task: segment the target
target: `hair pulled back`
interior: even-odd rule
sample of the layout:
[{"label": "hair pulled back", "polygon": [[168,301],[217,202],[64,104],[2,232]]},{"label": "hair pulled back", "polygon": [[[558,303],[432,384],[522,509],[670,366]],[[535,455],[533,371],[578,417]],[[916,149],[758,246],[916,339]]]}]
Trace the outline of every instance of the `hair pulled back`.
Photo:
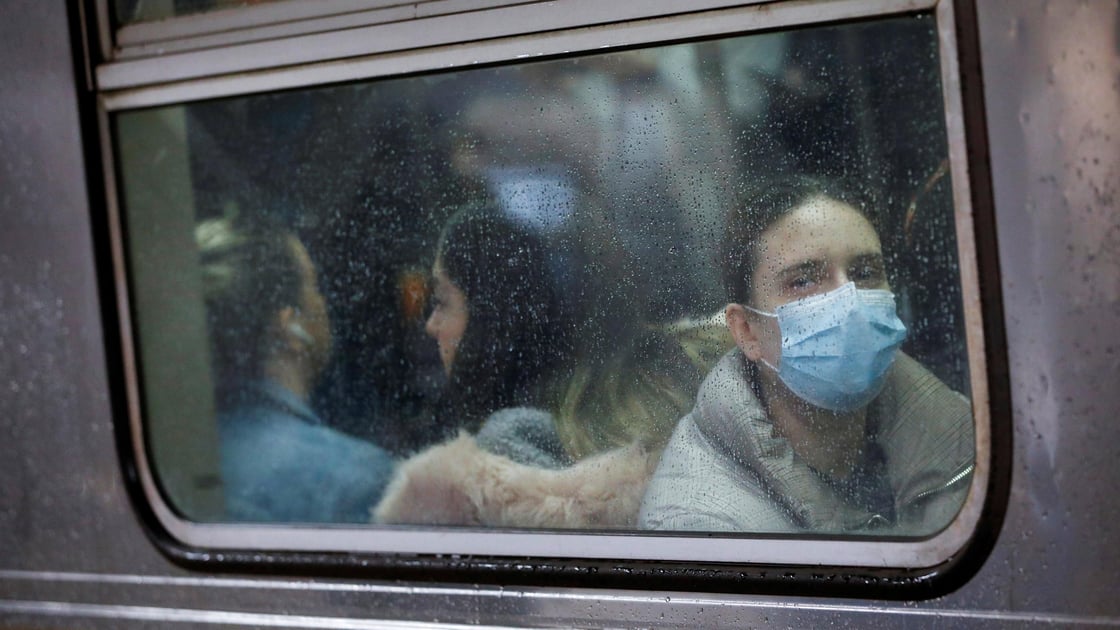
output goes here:
[{"label": "hair pulled back", "polygon": [[276,225],[264,223],[240,224],[229,217],[202,221],[195,228],[195,238],[198,251],[215,383],[220,402],[236,391],[245,381],[260,378],[265,358],[271,350],[269,329],[276,314],[285,307],[298,305],[301,277],[293,249],[294,235]]}]

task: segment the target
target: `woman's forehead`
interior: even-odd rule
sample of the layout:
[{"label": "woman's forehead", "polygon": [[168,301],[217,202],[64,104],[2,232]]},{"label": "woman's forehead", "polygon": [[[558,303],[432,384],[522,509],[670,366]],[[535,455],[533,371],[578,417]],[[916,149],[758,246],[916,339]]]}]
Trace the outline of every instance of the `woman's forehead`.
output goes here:
[{"label": "woman's forehead", "polygon": [[807,200],[777,221],[763,232],[758,251],[760,267],[782,268],[801,259],[835,258],[881,252],[881,245],[875,229],[861,213],[846,203],[828,197],[818,196]]}]

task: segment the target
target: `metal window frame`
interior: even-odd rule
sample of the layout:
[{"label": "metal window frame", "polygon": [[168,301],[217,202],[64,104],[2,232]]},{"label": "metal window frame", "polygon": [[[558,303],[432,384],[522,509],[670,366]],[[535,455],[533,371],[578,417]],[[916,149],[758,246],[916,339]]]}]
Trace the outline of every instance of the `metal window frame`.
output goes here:
[{"label": "metal window frame", "polygon": [[400,22],[434,16],[456,14],[491,9],[498,5],[509,6],[536,2],[540,0],[422,0],[418,3],[399,0],[322,0],[312,3],[287,0],[279,3],[229,9],[122,26],[116,31],[114,55],[115,59],[135,59],[273,39],[356,28],[362,26]]},{"label": "metal window frame", "polygon": [[[439,17],[374,28],[404,28],[408,33],[427,32],[419,47],[396,41],[366,42],[366,52],[340,56],[335,48],[315,57],[248,70],[219,64],[169,72],[177,80],[157,84],[158,69],[193,65],[203,53],[192,52],[173,57],[132,62],[127,72],[115,61],[97,68],[98,82],[115,87],[101,91],[98,102],[113,267],[122,350],[132,460],[143,499],[140,511],[148,513],[166,552],[188,563],[205,558],[248,558],[275,551],[301,567],[326,553],[336,565],[339,555],[370,566],[402,566],[416,557],[445,558],[443,566],[464,556],[494,559],[535,558],[562,563],[575,560],[798,567],[847,567],[859,572],[892,569],[936,575],[938,568],[954,562],[972,541],[986,509],[1002,514],[1002,506],[987,506],[993,471],[989,358],[983,313],[991,311],[991,300],[982,300],[969,159],[976,159],[965,140],[966,118],[958,56],[956,9],[953,0],[839,0],[822,3],[809,0],[697,10],[682,0],[650,3],[677,9],[649,18],[605,17],[594,0],[570,0],[589,10],[586,16],[566,3],[560,28],[534,30],[544,19],[526,14],[524,5],[489,10],[477,33]],[[495,531],[459,528],[278,526],[198,523],[182,519],[163,498],[146,451],[140,384],[130,312],[122,220],[110,130],[112,113],[131,109],[290,88],[580,52],[606,51],[638,45],[933,10],[940,39],[940,59],[976,434],[976,464],[969,495],[957,518],[936,536],[916,541],[741,535],[721,537],[682,534]],[[333,34],[346,50],[358,32],[369,35],[365,28]],[[549,18],[559,14],[551,4],[536,8]],[[264,55],[265,44],[246,45]]]},{"label": "metal window frame", "polygon": [[[164,19],[126,24],[110,33],[110,0],[93,0],[101,19],[104,60],[119,60],[154,57],[202,49],[390,23],[400,23],[429,17],[509,8],[516,5],[535,5],[532,12],[540,12],[544,4],[562,4],[563,10],[596,8],[602,16],[652,16],[683,12],[680,4],[671,0],[643,0],[643,4],[629,3],[612,3],[618,6],[574,5],[571,0],[560,3],[549,3],[545,0],[319,0],[313,3],[296,0],[225,9]],[[774,0],[698,0],[687,9],[694,10],[770,2]],[[557,13],[556,7],[544,9]]]},{"label": "metal window frame", "polygon": [[[116,37],[116,43],[124,57],[143,56],[134,49],[148,44],[189,40],[218,33],[239,31],[244,37],[244,31],[286,23],[293,23],[345,15],[361,23],[361,12],[411,6],[416,17],[422,12],[421,6],[438,3],[447,4],[447,0],[420,0],[414,3],[403,0],[317,0],[313,2],[302,2],[298,0],[272,1],[256,5],[213,9],[155,20],[134,21],[118,26]],[[450,0],[454,4],[482,6],[487,5],[487,0]],[[535,0],[508,0],[512,3]],[[98,0],[103,5],[113,0]],[[186,43],[187,48],[195,47]],[[250,34],[248,39],[256,39]]]}]

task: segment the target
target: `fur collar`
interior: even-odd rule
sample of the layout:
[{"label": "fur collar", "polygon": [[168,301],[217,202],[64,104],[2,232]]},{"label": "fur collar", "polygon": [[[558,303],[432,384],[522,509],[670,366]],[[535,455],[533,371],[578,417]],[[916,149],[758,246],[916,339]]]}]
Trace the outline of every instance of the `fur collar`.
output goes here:
[{"label": "fur collar", "polygon": [[636,527],[639,505],[658,458],[636,444],[588,457],[567,468],[554,470],[523,465],[481,449],[470,435],[462,432],[457,438],[419,453],[402,464],[387,488],[383,499],[373,512],[375,522],[388,524],[457,525],[501,527],[607,529]]}]

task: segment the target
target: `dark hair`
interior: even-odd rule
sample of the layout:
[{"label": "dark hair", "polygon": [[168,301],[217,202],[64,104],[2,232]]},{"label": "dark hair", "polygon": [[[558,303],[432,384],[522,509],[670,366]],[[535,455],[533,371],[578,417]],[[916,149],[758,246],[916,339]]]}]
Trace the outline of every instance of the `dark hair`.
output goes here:
[{"label": "dark hair", "polygon": [[765,231],[776,222],[813,197],[827,197],[849,205],[871,221],[865,199],[832,180],[801,175],[797,175],[766,181],[740,195],[737,205],[728,213],[720,253],[722,277],[728,300],[732,302],[749,303],[752,297],[752,285],[753,273],[757,265],[756,249]]},{"label": "dark hair", "polygon": [[199,253],[202,287],[205,302],[215,384],[220,399],[234,391],[247,380],[259,377],[268,351],[268,327],[275,314],[285,307],[298,305],[301,279],[293,247],[294,235],[270,224],[241,225],[229,218],[205,220],[195,228],[195,238]]},{"label": "dark hair", "polygon": [[466,327],[451,368],[443,412],[450,415],[448,430],[458,426],[476,431],[489,413],[508,406],[542,404],[543,393],[554,373],[569,355],[571,334],[562,311],[546,248],[540,239],[502,215],[493,207],[484,206],[460,210],[445,224],[437,251],[440,264],[452,283],[465,294],[469,313]]}]

